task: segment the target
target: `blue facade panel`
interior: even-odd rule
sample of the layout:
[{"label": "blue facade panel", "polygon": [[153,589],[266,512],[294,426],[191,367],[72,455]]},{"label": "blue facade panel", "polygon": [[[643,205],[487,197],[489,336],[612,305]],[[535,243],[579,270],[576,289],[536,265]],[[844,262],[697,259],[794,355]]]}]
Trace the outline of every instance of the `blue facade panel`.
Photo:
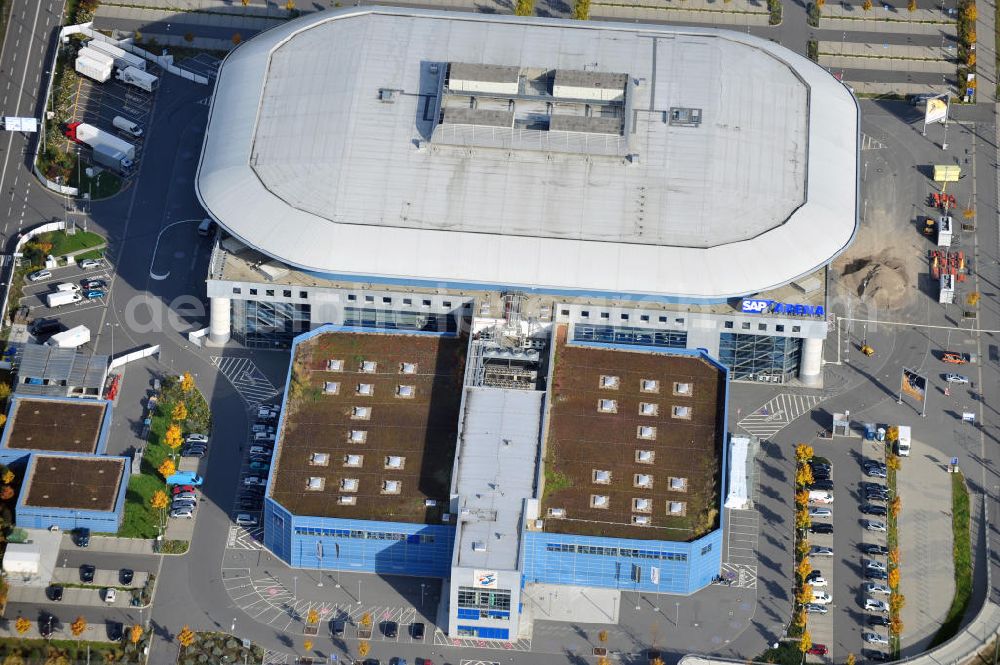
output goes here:
[{"label": "blue facade panel", "polygon": [[718,529],[698,540],[687,542],[624,539],[524,531],[524,582],[589,586],[663,593],[690,594],[708,585],[721,568],[722,530]]},{"label": "blue facade panel", "polygon": [[350,570],[374,573],[437,577],[448,577],[450,570],[455,530],[453,526],[301,516],[293,515],[269,497],[265,506],[265,546],[292,567],[335,570]]}]

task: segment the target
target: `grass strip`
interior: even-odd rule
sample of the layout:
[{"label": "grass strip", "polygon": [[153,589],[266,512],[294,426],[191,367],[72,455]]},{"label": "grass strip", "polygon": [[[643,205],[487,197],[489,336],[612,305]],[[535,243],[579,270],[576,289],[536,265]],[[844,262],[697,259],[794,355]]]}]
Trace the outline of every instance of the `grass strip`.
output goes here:
[{"label": "grass strip", "polygon": [[962,473],[958,472],[952,474],[952,517],[955,594],[945,619],[931,643],[932,648],[945,642],[958,633],[972,595],[972,561],[970,523],[971,523],[970,496]]}]

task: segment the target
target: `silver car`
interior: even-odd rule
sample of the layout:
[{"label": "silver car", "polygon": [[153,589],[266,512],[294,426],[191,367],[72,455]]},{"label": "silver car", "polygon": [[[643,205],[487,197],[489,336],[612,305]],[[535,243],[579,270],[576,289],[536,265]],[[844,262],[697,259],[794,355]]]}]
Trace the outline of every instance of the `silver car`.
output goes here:
[{"label": "silver car", "polygon": [[869,531],[876,532],[886,532],[887,530],[885,523],[875,520],[863,519],[861,521],[864,528]]},{"label": "silver car", "polygon": [[810,517],[817,518],[827,518],[832,517],[832,510],[828,508],[816,507],[811,507],[808,512]]},{"label": "silver car", "polygon": [[863,632],[863,639],[866,643],[883,645],[887,645],[890,643],[886,637],[874,632]]},{"label": "silver car", "polygon": [[169,514],[170,518],[184,518],[189,519],[193,518],[194,514],[194,506],[186,506],[188,507],[176,508],[171,510]]}]

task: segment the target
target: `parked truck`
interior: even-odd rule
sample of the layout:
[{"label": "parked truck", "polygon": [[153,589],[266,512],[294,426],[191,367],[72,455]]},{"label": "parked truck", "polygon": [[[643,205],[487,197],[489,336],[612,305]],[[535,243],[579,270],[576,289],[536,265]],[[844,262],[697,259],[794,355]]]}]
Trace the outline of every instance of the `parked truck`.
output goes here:
[{"label": "parked truck", "polygon": [[76,142],[88,145],[92,148],[94,161],[99,164],[110,167],[123,174],[130,172],[134,164],[135,152],[135,147],[131,144],[110,133],[85,123],[70,123],[66,133],[67,137]]},{"label": "parked truck", "polygon": [[910,426],[901,425],[897,427],[898,431],[897,448],[898,455],[904,457],[909,456],[911,445],[911,430]]},{"label": "parked truck", "polygon": [[950,247],[952,243],[953,231],[953,220],[951,216],[943,216],[939,218],[937,238],[937,245],[940,247]]},{"label": "parked truck", "polygon": [[56,291],[45,295],[47,307],[53,308],[81,301],[83,296],[80,293],[71,291]]},{"label": "parked truck", "polygon": [[76,348],[91,341],[91,334],[88,327],[81,325],[56,334],[49,338],[46,344],[61,348]]},{"label": "parked truck", "polygon": [[76,72],[82,75],[101,83],[105,82],[110,79],[113,70],[113,66],[82,56],[77,56],[74,67]]},{"label": "parked truck", "polygon": [[154,75],[136,68],[130,66],[124,68],[118,69],[115,75],[117,79],[151,93],[158,85],[158,78]]},{"label": "parked truck", "polygon": [[944,304],[953,304],[955,295],[955,276],[951,274],[943,274],[940,276],[939,289],[939,303]]},{"label": "parked truck", "polygon": [[145,71],[146,67],[146,61],[141,57],[128,52],[119,47],[104,41],[97,39],[88,40],[86,47],[105,54],[113,59],[115,66],[119,68],[133,67],[140,70]]}]

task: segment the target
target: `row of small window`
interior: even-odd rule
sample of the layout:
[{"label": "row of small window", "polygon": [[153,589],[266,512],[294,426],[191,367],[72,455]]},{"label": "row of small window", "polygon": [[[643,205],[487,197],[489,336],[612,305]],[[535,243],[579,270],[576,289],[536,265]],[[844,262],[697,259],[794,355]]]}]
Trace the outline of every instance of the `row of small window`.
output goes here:
[{"label": "row of small window", "polygon": [[[599,381],[599,388],[606,390],[618,390],[621,386],[621,380],[619,376],[615,375],[601,375]],[[644,393],[657,394],[660,392],[660,381],[655,379],[650,379],[644,378],[640,379],[639,388],[640,392]],[[674,396],[681,396],[690,397],[693,393],[693,384],[689,382],[673,382],[673,387],[672,392]]]},{"label": "row of small window", "polygon": [[457,611],[457,619],[464,619],[473,620],[484,619],[510,619],[510,611],[487,610],[460,608]]},{"label": "row of small window", "polygon": [[[785,324],[775,324],[774,328],[776,332],[781,333],[785,331]],[[757,330],[762,331],[768,331],[768,324],[764,323],[757,323]],[[751,322],[741,322],[740,328],[743,330],[751,330]],[[724,328],[729,329],[734,329],[734,321],[729,320],[724,322]],[[793,325],[790,332],[797,333],[801,332],[801,326]]]},{"label": "row of small window", "polygon": [[[633,515],[632,524],[639,526],[648,526],[651,522],[647,519],[638,519],[653,512],[653,499],[641,498],[632,498],[631,506],[632,512],[641,513],[645,515]],[[666,515],[678,517],[686,515],[686,502],[667,500],[666,505]],[[605,510],[610,509],[610,497],[606,495],[591,494],[589,504],[590,508]]]},{"label": "row of small window", "polygon": [[[293,290],[285,289],[281,291],[283,297],[288,298],[292,298]],[[275,296],[275,289],[265,289],[264,294],[266,296],[271,297]],[[308,291],[299,291],[297,296],[301,299],[308,299]],[[249,288],[248,291],[250,296],[257,296],[259,290],[256,288]],[[233,287],[232,292],[236,295],[242,295],[242,287]]]},{"label": "row of small window", "polygon": [[[650,322],[651,318],[649,314],[640,314],[637,319],[642,322]],[[610,312],[604,311],[599,313],[599,318],[605,320],[610,320],[611,316]],[[631,313],[619,313],[620,320],[625,321],[631,321]],[[681,317],[673,318],[673,323],[680,325],[685,325],[685,319]],[[659,323],[668,323],[669,316],[661,315],[657,317]],[[581,310],[580,314],[581,318],[590,318],[590,310]],[[570,316],[570,309],[562,309],[560,312],[561,316],[566,317]]]},{"label": "row of small window", "polygon": [[[599,399],[597,405],[597,411],[600,413],[618,413],[618,401],[611,399]],[[692,408],[689,406],[673,405],[671,408],[671,417],[677,419],[683,419],[690,420],[692,417]],[[655,403],[640,402],[637,415],[654,417],[659,415],[659,405]],[[640,435],[640,438],[655,438],[655,428],[640,428],[640,430],[645,429],[650,429],[654,430],[653,437]]]},{"label": "row of small window", "polygon": [[[402,482],[398,480],[385,480],[381,483],[380,494],[387,495],[397,495],[401,493],[402,487]],[[359,491],[360,481],[356,478],[344,478],[340,480],[338,490],[344,492],[350,492],[354,493]],[[308,491],[324,492],[326,479],[325,477],[308,477],[305,489]],[[356,505],[356,497],[350,496],[342,496],[337,498],[340,505]]]},{"label": "row of small window", "polygon": [[[383,457],[383,468],[387,470],[405,470],[406,456],[387,455]],[[355,454],[348,454],[343,456],[342,463],[344,467],[355,468],[359,468],[363,467],[365,455]],[[310,466],[329,466],[330,458],[330,453],[325,453],[315,452],[311,454],[308,462]]]},{"label": "row of small window", "polygon": [[457,593],[457,608],[496,610],[509,612],[511,604],[511,594],[509,590],[500,589],[492,590],[483,590],[464,586],[460,586]]},{"label": "row of small window", "polygon": [[304,536],[346,538],[358,539],[404,541],[420,544],[433,543],[435,539],[434,534],[410,534],[387,532],[375,532],[356,530],[310,527],[295,527],[296,535]]},{"label": "row of small window", "polygon": [[[644,473],[637,473],[632,475],[633,479],[632,487],[643,489],[652,489],[654,482],[653,475]],[[613,475],[611,470],[603,469],[592,469],[592,481],[594,484],[609,485],[613,482]],[[669,477],[668,482],[669,490],[679,492],[686,492],[688,488],[688,482],[686,477]]]},{"label": "row of small window", "polygon": [[[394,393],[396,398],[405,399],[414,399],[416,387],[413,385],[403,385],[401,384],[396,386]],[[362,383],[356,384],[355,395],[365,397],[374,395],[374,384]],[[324,382],[323,391],[324,395],[340,395],[340,382],[330,381]]]},{"label": "row of small window", "polygon": [[[358,365],[358,373],[373,374],[377,373],[378,367],[378,362],[373,360],[368,360],[362,359]],[[346,363],[341,359],[328,359],[326,365],[326,371],[331,372],[343,372]],[[418,365],[412,362],[400,362],[398,365],[398,373],[405,375],[412,375],[416,374]]]},{"label": "row of small window", "polygon": [[[393,298],[390,296],[381,296],[381,303],[390,305],[393,304]],[[406,297],[401,299],[403,306],[413,306],[413,298]],[[364,295],[364,303],[375,303],[375,296],[371,295]],[[430,307],[433,302],[429,299],[421,299],[421,307]],[[357,301],[357,294],[347,294],[347,300],[351,302]],[[446,300],[441,303],[444,308],[451,308],[454,302]]]},{"label": "row of small window", "polygon": [[574,553],[631,558],[651,559],[673,561],[687,561],[688,557],[686,553],[679,553],[623,548],[553,543],[548,543],[546,547],[547,551],[554,552]]}]

